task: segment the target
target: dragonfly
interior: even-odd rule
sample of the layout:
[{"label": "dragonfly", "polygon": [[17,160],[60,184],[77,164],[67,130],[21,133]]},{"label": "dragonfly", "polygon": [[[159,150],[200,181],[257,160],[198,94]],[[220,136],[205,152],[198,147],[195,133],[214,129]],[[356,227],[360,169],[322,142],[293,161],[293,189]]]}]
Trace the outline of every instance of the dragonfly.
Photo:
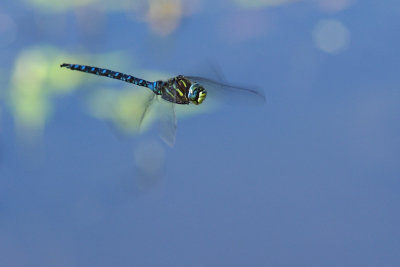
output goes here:
[{"label": "dragonfly", "polygon": [[141,124],[147,112],[154,101],[153,101],[157,95],[163,100],[168,103],[168,111],[164,116],[165,126],[161,137],[168,145],[173,146],[175,142],[176,130],[177,125],[175,111],[175,105],[199,105],[206,101],[208,95],[228,99],[232,96],[238,96],[243,99],[251,100],[251,102],[264,103],[266,98],[262,93],[256,90],[234,86],[198,76],[188,76],[180,75],[164,80],[160,80],[152,82],[127,74],[103,68],[84,65],[63,63],[59,66],[74,70],[97,75],[119,80],[150,89],[153,93],[147,101],[140,118],[139,125]]}]

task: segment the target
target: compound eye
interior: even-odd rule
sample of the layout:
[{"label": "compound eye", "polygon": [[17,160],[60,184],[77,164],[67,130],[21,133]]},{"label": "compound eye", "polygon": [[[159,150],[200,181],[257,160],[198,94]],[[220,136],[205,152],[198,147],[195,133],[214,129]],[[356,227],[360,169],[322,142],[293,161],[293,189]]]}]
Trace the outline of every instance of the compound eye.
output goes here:
[{"label": "compound eye", "polygon": [[191,95],[191,100],[193,100],[193,101],[197,100],[198,96],[198,91],[196,90],[194,90]]},{"label": "compound eye", "polygon": [[192,103],[196,104],[197,105],[201,103],[204,99],[205,98],[205,94],[202,93],[206,91],[204,89],[201,85],[194,83],[190,88],[188,96]]}]

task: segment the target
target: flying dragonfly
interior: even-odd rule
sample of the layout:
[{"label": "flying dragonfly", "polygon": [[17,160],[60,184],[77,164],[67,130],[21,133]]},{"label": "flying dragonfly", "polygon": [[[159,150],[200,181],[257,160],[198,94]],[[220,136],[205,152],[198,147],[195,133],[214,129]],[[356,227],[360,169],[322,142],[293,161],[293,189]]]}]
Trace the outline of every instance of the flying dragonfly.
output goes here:
[{"label": "flying dragonfly", "polygon": [[163,134],[164,141],[172,147],[175,142],[176,124],[175,105],[188,105],[190,104],[199,105],[206,101],[206,97],[220,96],[220,98],[230,100],[232,96],[247,101],[262,103],[266,102],[263,94],[255,90],[233,86],[198,76],[189,76],[179,75],[166,80],[160,80],[153,82],[148,81],[123,73],[102,68],[84,65],[63,63],[59,67],[64,67],[69,69],[111,78],[127,82],[132,84],[150,89],[153,93],[147,102],[140,118],[139,125],[142,122],[149,108],[152,104],[156,96],[160,96],[162,100],[166,101],[169,104],[167,118],[167,126],[168,130]]}]

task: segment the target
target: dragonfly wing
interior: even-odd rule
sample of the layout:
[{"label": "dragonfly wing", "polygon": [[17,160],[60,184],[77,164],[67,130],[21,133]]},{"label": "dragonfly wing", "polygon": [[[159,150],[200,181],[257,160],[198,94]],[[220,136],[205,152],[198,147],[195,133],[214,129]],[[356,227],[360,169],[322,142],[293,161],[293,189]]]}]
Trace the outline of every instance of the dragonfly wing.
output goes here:
[{"label": "dragonfly wing", "polygon": [[170,146],[173,147],[175,143],[176,133],[177,124],[176,117],[175,106],[176,104],[164,101],[163,100],[160,104],[161,108],[159,111],[160,111],[160,136],[163,141]]},{"label": "dragonfly wing", "polygon": [[146,100],[146,101],[143,112],[139,120],[139,127],[141,126],[144,119],[150,108],[154,101],[153,101],[155,97],[155,95],[153,92]]},{"label": "dragonfly wing", "polygon": [[243,87],[231,85],[219,82],[209,79],[201,77],[195,76],[184,76],[194,83],[198,83],[206,89],[207,93],[207,97],[212,99],[221,101],[225,103],[240,104],[248,104],[252,105],[257,104],[264,104],[266,101],[264,94],[258,90],[245,88]]},{"label": "dragonfly wing", "polygon": [[176,94],[176,90],[168,90],[171,97],[170,100],[167,100],[160,98],[159,108],[158,112],[159,122],[159,133],[161,138],[165,143],[171,147],[173,147],[175,143],[177,123],[176,118],[175,106],[177,96]]}]

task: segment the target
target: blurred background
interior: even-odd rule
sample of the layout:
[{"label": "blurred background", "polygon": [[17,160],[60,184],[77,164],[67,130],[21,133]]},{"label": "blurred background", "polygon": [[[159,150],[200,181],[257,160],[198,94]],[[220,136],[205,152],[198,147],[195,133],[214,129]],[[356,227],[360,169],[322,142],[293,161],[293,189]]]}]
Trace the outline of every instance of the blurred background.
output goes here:
[{"label": "blurred background", "polygon": [[[40,0],[2,0],[0,4],[0,266],[400,266],[400,193],[400,104],[399,48],[400,6],[399,1],[345,0],[77,0],[62,1]],[[159,139],[152,119],[147,120],[141,133],[137,126],[137,114],[141,110],[146,90],[122,82],[59,68],[62,62],[99,66],[135,75],[152,81],[195,70],[204,72],[204,61],[218,64],[228,82],[259,88],[265,93],[267,104],[260,106],[243,106],[232,103],[222,108],[178,108],[178,127],[175,148],[170,148]]]}]

